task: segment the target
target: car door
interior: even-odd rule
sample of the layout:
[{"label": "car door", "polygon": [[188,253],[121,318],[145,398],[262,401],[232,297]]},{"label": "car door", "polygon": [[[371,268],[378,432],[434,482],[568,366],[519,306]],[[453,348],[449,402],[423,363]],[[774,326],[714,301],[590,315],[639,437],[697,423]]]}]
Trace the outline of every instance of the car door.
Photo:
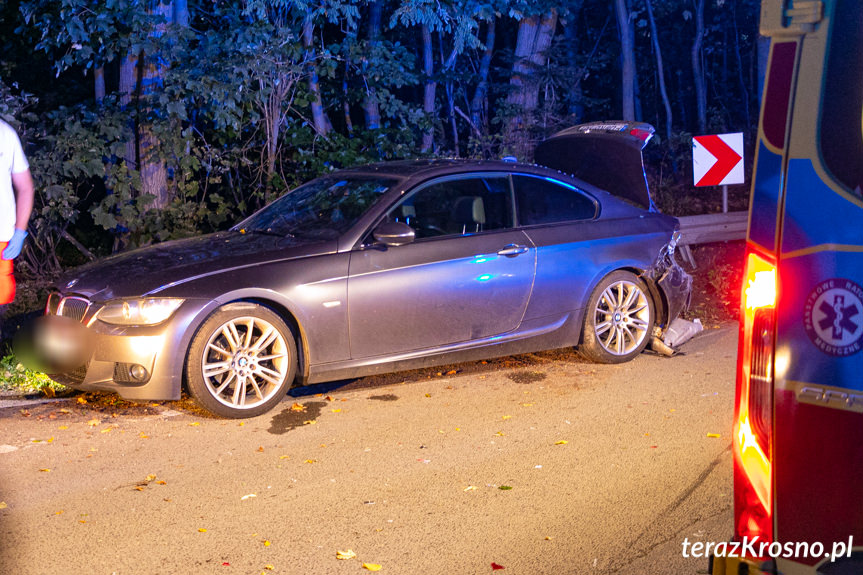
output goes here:
[{"label": "car door", "polygon": [[540,318],[556,319],[581,308],[589,293],[591,281],[602,267],[613,257],[614,236],[626,234],[618,222],[597,222],[598,208],[595,200],[575,187],[555,179],[528,174],[513,174],[512,178],[517,207],[518,224],[526,233],[537,250],[537,269],[532,297],[525,319],[530,320]]},{"label": "car door", "polygon": [[487,338],[514,330],[519,326],[529,299],[534,276],[536,251],[525,234],[514,229],[513,200],[508,174],[473,174],[440,178],[424,184],[408,194],[389,210],[384,220],[405,222],[417,232],[415,242],[397,247],[384,247],[375,243],[370,233],[365,245],[351,253],[348,285],[349,325],[352,358],[359,358],[398,353]]}]

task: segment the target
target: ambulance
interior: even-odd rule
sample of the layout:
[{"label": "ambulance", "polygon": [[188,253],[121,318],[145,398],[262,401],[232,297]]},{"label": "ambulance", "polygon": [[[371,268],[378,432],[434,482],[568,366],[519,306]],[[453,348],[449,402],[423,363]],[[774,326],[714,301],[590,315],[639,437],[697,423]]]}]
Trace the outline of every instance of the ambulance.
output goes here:
[{"label": "ambulance", "polygon": [[858,0],[763,0],[760,32],[771,40],[761,113],[751,197],[742,300],[733,434],[734,476],[734,535],[711,560],[710,574],[863,575],[863,4]]}]

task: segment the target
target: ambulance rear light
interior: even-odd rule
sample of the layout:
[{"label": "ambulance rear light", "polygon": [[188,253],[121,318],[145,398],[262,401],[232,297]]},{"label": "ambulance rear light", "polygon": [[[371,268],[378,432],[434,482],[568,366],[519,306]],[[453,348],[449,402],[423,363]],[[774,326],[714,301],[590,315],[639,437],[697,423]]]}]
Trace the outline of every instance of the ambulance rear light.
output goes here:
[{"label": "ambulance rear light", "polygon": [[736,530],[738,537],[759,537],[763,542],[772,539],[772,507],[771,494],[772,467],[771,452],[773,417],[773,406],[775,307],[777,299],[777,269],[772,261],[750,249],[747,253],[743,287],[736,412],[734,436],[735,460],[735,504]]}]

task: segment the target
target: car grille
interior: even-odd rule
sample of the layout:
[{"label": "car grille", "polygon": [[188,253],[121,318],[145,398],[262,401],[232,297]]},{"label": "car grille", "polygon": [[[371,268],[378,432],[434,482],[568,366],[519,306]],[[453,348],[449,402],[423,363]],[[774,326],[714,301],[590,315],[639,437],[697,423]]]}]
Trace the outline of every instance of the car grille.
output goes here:
[{"label": "car grille", "polygon": [[84,381],[89,366],[89,362],[63,374],[74,383],[80,383]]},{"label": "car grille", "polygon": [[90,303],[88,300],[82,298],[69,296],[61,299],[57,309],[57,315],[70,318],[80,322],[82,321],[89,307]]}]

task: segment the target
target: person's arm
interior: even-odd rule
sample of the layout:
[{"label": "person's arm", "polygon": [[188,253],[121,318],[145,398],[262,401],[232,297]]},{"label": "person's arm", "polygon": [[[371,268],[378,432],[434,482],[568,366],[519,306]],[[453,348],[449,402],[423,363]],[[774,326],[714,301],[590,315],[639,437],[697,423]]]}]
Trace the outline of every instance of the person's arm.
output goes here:
[{"label": "person's arm", "polygon": [[12,182],[16,197],[16,220],[14,232],[0,256],[3,260],[14,260],[21,252],[27,233],[28,222],[31,214],[34,200],[34,187],[30,171],[28,169],[21,172],[12,173]]},{"label": "person's arm", "polygon": [[13,187],[16,195],[16,228],[26,231],[33,206],[34,200],[34,186],[30,170],[11,174]]}]

